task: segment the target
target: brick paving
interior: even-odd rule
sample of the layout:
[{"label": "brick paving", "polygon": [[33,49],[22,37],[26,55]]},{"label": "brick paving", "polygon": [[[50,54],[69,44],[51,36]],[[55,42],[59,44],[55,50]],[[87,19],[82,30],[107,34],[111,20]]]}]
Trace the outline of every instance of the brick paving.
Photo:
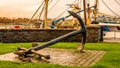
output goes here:
[{"label": "brick paving", "polygon": [[[75,51],[77,50],[65,49],[54,49],[48,48],[50,49],[46,48],[48,49],[43,49],[39,51],[38,52],[42,54],[48,55],[48,53],[51,57],[51,59],[50,60],[46,60],[50,62],[49,64],[57,64],[61,65],[74,66],[89,66],[95,64],[98,60],[102,58],[105,53],[104,51],[100,51],[90,50],[85,50],[85,53],[80,53]],[[18,56],[12,53],[7,53],[9,54],[0,55],[0,60],[14,61],[17,62],[15,61],[19,62],[19,61],[16,57]],[[39,63],[38,61],[37,63]]]}]

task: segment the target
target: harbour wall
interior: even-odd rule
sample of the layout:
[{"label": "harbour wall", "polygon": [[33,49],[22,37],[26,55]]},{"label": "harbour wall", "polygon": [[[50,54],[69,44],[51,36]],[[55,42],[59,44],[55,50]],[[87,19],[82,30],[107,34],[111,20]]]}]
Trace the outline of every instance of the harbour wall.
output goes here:
[{"label": "harbour wall", "polygon": [[[12,43],[27,42],[46,42],[56,38],[63,35],[76,30],[72,29],[0,29],[0,41],[4,43]],[[96,26],[91,26],[93,27],[89,26],[91,27],[87,27],[87,41],[85,42],[99,42],[100,38],[100,27]],[[67,39],[63,40],[63,42],[81,42],[81,38],[82,38],[81,34],[79,34],[75,36]]]}]

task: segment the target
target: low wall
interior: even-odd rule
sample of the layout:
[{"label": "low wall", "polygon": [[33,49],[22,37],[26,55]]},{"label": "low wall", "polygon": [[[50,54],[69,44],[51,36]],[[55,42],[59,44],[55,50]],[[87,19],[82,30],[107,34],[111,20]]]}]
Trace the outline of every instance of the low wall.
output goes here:
[{"label": "low wall", "polygon": [[[0,41],[4,43],[8,43],[21,42],[46,42],[56,38],[63,35],[73,31],[75,30],[65,29],[63,30],[59,29],[55,30],[55,29],[50,30],[50,29],[45,30],[43,29],[10,29],[12,30],[1,29],[0,32]],[[87,42],[98,42],[100,38],[99,37],[99,32],[100,28],[98,27],[87,27]],[[81,34],[79,34],[75,36],[64,40],[62,41],[73,42],[80,42],[81,40]]]}]

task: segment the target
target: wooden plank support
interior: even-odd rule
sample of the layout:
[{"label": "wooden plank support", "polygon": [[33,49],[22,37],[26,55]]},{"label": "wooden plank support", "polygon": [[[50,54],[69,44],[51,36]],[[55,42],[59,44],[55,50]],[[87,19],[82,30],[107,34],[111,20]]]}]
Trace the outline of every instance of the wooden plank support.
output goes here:
[{"label": "wooden plank support", "polygon": [[[20,56],[25,55],[25,51],[29,50],[28,49],[23,47],[18,47],[18,50],[20,51],[17,51],[14,53]],[[31,54],[39,55],[37,56],[42,57],[44,57],[46,59],[50,59],[50,55],[45,55],[41,54],[34,50],[31,50]],[[33,56],[34,56],[35,55],[33,55]]]}]

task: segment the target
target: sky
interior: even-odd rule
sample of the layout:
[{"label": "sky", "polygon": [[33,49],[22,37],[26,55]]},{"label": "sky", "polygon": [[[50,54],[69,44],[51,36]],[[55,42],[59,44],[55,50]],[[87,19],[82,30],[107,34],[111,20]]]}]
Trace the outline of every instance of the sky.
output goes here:
[{"label": "sky", "polygon": [[[44,0],[0,0],[0,17],[4,17],[15,18],[22,17],[26,18],[30,18],[42,2]],[[48,17],[56,18],[57,17],[63,13],[63,11],[65,11],[67,7],[70,7],[65,4],[68,4],[77,3],[77,1],[81,1],[80,0],[76,0],[76,2],[74,2],[74,0],[52,0],[54,1],[50,3],[49,8],[52,8],[51,10],[49,9]],[[120,15],[120,0],[104,0],[104,1],[110,8],[111,9],[115,12],[114,13],[109,10],[103,3],[102,0],[99,0],[99,11],[101,12],[115,16],[117,16],[114,14],[116,14]],[[91,7],[93,5],[95,0],[87,0]],[[69,13],[65,12],[67,13],[63,14],[63,16],[67,15]],[[53,6],[56,2],[56,5],[53,7]],[[82,7],[81,5],[83,4],[79,5]]]}]

